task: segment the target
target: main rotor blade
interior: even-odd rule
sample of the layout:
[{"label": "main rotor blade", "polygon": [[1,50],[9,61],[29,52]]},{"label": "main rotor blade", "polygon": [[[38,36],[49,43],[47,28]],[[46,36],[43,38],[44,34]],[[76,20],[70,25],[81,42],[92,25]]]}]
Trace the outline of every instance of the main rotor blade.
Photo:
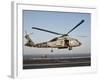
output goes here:
[{"label": "main rotor blade", "polygon": [[74,27],[66,34],[65,34],[61,36],[66,36],[76,28],[84,22],[84,20],[82,20]]},{"label": "main rotor blade", "polygon": [[87,36],[77,36],[80,37],[89,37]]},{"label": "main rotor blade", "polygon": [[80,25],[84,22],[84,20],[80,20],[82,21],[80,22],[73,28],[67,33],[67,35]]},{"label": "main rotor blade", "polygon": [[39,28],[35,27],[32,27],[32,29],[34,29],[47,32],[58,35],[63,35],[63,34],[51,31]]}]

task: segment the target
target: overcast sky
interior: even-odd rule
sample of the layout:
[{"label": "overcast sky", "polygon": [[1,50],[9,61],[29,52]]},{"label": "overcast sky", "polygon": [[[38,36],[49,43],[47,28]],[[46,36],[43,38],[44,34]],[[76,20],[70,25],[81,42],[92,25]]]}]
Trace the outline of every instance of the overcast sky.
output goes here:
[{"label": "overcast sky", "polygon": [[[84,54],[82,53],[86,54],[90,53],[91,42],[90,38],[91,34],[91,15],[88,13],[81,13],[65,12],[60,12],[44,11],[34,11],[24,10],[23,13],[23,26],[24,32],[26,31],[25,30],[29,33],[33,32],[33,35],[29,36],[32,38],[33,42],[38,43],[47,41],[57,36],[58,35],[56,35],[49,33],[36,30],[32,30],[32,27],[36,27],[49,30],[52,31],[54,31],[60,33],[64,33],[64,34],[66,33],[76,25],[83,19],[86,21],[77,28],[69,34],[71,38],[72,37],[77,39],[83,44],[79,47],[73,48],[72,51],[70,51],[67,49],[58,50],[60,49],[54,49],[54,54],[63,54],[61,53],[67,54],[65,53]],[[25,47],[24,45],[24,54],[53,54],[50,51],[50,49],[40,49]],[[86,37],[78,37],[80,36],[88,36]],[[25,38],[24,40],[24,44],[26,42]],[[24,34],[25,36],[25,32]]]}]

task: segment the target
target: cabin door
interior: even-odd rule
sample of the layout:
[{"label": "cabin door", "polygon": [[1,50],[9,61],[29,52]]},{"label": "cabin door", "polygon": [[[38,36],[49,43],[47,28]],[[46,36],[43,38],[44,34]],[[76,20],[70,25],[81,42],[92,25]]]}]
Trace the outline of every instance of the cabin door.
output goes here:
[{"label": "cabin door", "polygon": [[69,40],[65,40],[65,47],[68,47],[69,45]]}]

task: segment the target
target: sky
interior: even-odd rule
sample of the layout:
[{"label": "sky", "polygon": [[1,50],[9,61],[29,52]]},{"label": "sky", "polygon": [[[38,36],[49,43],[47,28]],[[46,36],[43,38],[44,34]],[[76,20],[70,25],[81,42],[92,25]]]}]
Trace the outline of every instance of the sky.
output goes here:
[{"label": "sky", "polygon": [[[83,19],[86,21],[78,27],[69,34],[70,37],[74,38],[79,40],[82,44],[80,47],[76,47],[74,48],[70,51],[67,49],[58,50],[60,49],[54,49],[53,55],[54,54],[63,54],[61,53],[65,54],[69,53],[74,54],[90,54],[91,52],[91,48],[90,50],[91,46],[91,14],[87,13],[83,13],[67,12],[62,12],[46,11],[41,11],[27,10],[23,10],[23,25],[24,33],[23,33],[25,36],[25,32],[26,30],[28,34],[29,33],[33,32],[32,36],[31,34],[30,36],[34,43],[38,43],[48,41],[55,37],[59,36],[57,35],[41,31],[31,29],[33,28],[31,27],[36,27],[52,31],[64,34],[68,32],[70,30],[75,26]],[[28,54],[26,55],[35,54],[53,54],[50,51],[50,49],[43,49],[35,48],[31,48],[24,46],[24,53],[22,54]],[[24,39],[24,43],[26,43],[25,37]],[[88,36],[86,37],[79,37],[81,36]]]}]

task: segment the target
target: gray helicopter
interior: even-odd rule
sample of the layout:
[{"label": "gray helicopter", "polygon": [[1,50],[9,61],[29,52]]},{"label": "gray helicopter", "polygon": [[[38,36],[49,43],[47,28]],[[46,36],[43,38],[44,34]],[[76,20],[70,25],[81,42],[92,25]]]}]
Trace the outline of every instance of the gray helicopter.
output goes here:
[{"label": "gray helicopter", "polygon": [[[35,44],[30,37],[29,34],[26,33],[25,38],[27,39],[27,43],[24,45],[28,47],[32,47],[35,48],[33,47],[40,48],[51,48],[52,49],[53,48],[64,49],[68,48],[68,50],[72,50],[73,47],[78,47],[82,45],[82,43],[78,40],[69,36],[69,32],[70,33],[85,21],[86,20],[81,20],[77,25],[70,30],[65,34],[63,34],[51,31],[48,30],[35,27],[32,27],[32,29],[43,31],[54,34],[59,35],[61,36],[59,36],[54,38],[48,41],[40,43],[37,43]],[[50,51],[53,52],[53,50]]]}]

